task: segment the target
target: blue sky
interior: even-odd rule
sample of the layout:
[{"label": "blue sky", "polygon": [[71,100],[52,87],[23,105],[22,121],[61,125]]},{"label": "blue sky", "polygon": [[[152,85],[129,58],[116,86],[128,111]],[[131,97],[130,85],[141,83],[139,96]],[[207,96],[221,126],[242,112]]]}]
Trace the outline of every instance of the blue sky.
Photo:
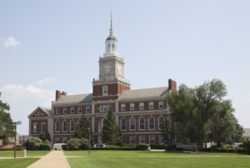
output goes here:
[{"label": "blue sky", "polygon": [[110,24],[110,13],[112,9],[114,34],[119,42],[119,52],[125,61],[125,77],[130,80],[132,89],[168,86],[168,78],[175,80],[178,86],[183,83],[190,87],[201,85],[206,80],[219,79],[223,81],[229,90],[226,99],[231,99],[236,110],[235,115],[241,125],[250,129],[250,80],[249,76],[250,68],[250,24],[249,20],[250,12],[250,0],[233,1],[229,0],[190,1],[178,1],[156,0],[119,1],[111,0],[87,1],[80,0],[70,1],[46,1],[9,0],[0,2],[0,52],[1,70],[0,91],[2,95],[0,99],[10,104],[10,112],[14,121],[20,120],[24,123],[18,127],[19,134],[28,134],[28,115],[39,106],[50,107],[51,101],[55,99],[55,90],[65,91],[69,94],[79,94],[91,92],[93,78],[98,78],[99,72],[98,59],[104,52],[104,42],[109,34]]}]

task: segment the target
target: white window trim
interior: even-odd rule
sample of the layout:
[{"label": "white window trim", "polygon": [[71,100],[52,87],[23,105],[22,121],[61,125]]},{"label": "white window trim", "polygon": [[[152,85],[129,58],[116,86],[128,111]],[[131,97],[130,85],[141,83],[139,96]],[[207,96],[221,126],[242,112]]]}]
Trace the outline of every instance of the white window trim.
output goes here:
[{"label": "white window trim", "polygon": [[[145,143],[145,135],[139,135],[139,143]],[[144,137],[144,142],[141,142],[141,137]]]},{"label": "white window trim", "polygon": [[[62,122],[62,132],[68,132],[68,122],[65,120]],[[67,131],[64,131],[64,128],[63,123],[66,121],[67,125]]]},{"label": "white window trim", "polygon": [[[127,144],[127,138],[126,140],[126,135],[123,135],[122,140],[123,145],[124,144]],[[123,141],[123,137],[125,137],[125,141],[126,141],[125,143]]]},{"label": "white window trim", "polygon": [[[149,102],[149,109],[154,109],[154,102]],[[153,103],[153,108],[150,108],[150,103]]]},{"label": "white window trim", "polygon": [[42,130],[42,125],[45,125],[45,131],[43,131],[46,132],[46,123],[42,123],[41,126],[41,132],[43,132]]},{"label": "white window trim", "polygon": [[[155,144],[155,135],[149,135],[149,144]],[[154,138],[154,143],[150,143],[150,137],[153,136]]]},{"label": "white window trim", "polygon": [[[78,107],[78,113],[82,113],[82,108],[83,107]],[[79,112],[80,108],[81,108],[81,112]]]},{"label": "white window trim", "polygon": [[[164,107],[164,101],[159,101],[158,106],[159,109],[161,109],[165,108]],[[160,106],[160,102],[162,102],[163,106],[162,108]]]},{"label": "white window trim", "polygon": [[[57,121],[55,123],[55,132],[60,132],[60,123],[61,122]],[[56,123],[59,122],[59,131],[56,131]]]},{"label": "white window trim", "polygon": [[[145,130],[145,118],[144,117],[140,117],[139,120],[138,124],[139,122],[139,130]],[[141,129],[140,126],[140,119],[143,118],[144,120],[144,129]]]},{"label": "white window trim", "polygon": [[[130,110],[135,110],[135,103],[130,103]],[[134,109],[131,109],[131,105],[133,104]]]},{"label": "white window trim", "polygon": [[[129,120],[129,130],[131,131],[135,131],[136,129],[136,119],[133,117],[132,116]],[[131,129],[131,119],[134,118],[135,122],[135,129]]]},{"label": "white window trim", "polygon": [[[148,119],[148,130],[155,130],[155,118],[151,116]],[[154,129],[150,129],[150,119],[151,117],[154,119]]]},{"label": "white window trim", "polygon": [[[121,105],[121,111],[125,111],[126,111],[126,104],[122,104]],[[125,109],[124,110],[122,109],[122,105],[124,105],[125,107]]]},{"label": "white window trim", "polygon": [[[144,110],[144,102],[140,102],[139,105],[139,110],[143,110]],[[141,109],[141,108],[140,104],[143,103],[143,109]]]},{"label": "white window trim", "polygon": [[[76,108],[72,107],[70,109],[70,113],[75,113],[75,109]],[[74,112],[72,112],[72,108],[74,111]]]},{"label": "white window trim", "polygon": [[[33,126],[33,133],[37,133],[38,131],[37,123],[34,123]],[[36,132],[34,131],[34,127],[36,124]]]},{"label": "white window trim", "polygon": [[66,138],[66,142],[67,144],[68,139],[67,141],[67,137],[63,137],[62,138],[62,143],[64,143],[66,143],[64,142],[63,142],[64,138]]},{"label": "white window trim", "polygon": [[[55,138],[55,143],[60,143],[60,137],[56,137]],[[57,139],[58,138],[59,142],[56,141]]]},{"label": "white window trim", "polygon": [[[86,106],[86,112],[86,113],[90,113],[90,106]],[[87,109],[87,108],[89,108],[89,112]]]},{"label": "white window trim", "polygon": [[[70,122],[70,132],[75,132],[75,122],[76,121],[72,120]],[[74,131],[71,131],[71,122],[74,121]]]},{"label": "white window trim", "polygon": [[[102,94],[103,96],[107,96],[108,94],[108,86],[106,85],[102,87]],[[104,93],[104,87],[107,87],[107,93]]]},{"label": "white window trim", "polygon": [[164,127],[164,122],[165,120],[163,116],[160,116],[158,119],[158,130],[164,130],[160,128],[160,118],[163,117],[163,125]]},{"label": "white window trim", "polygon": [[60,114],[60,108],[56,108],[56,114]]},{"label": "white window trim", "polygon": [[[63,108],[63,114],[67,114],[67,109],[68,108]],[[66,109],[66,113],[64,113],[64,110]]]},{"label": "white window trim", "polygon": [[[130,144],[136,144],[136,142],[136,138],[135,135],[131,135],[130,138]],[[131,137],[133,136],[135,138],[134,142],[135,141],[134,143],[131,143]]]},{"label": "white window trim", "polygon": [[[121,131],[127,131],[127,122],[126,118],[122,118],[120,121],[120,129]],[[122,129],[122,119],[125,119],[125,129],[123,130]]]},{"label": "white window trim", "polygon": [[[108,105],[104,105],[103,105],[102,109],[103,107],[103,112],[106,112],[107,110],[107,106]],[[104,110],[104,106],[105,106],[106,108],[106,110]]]}]

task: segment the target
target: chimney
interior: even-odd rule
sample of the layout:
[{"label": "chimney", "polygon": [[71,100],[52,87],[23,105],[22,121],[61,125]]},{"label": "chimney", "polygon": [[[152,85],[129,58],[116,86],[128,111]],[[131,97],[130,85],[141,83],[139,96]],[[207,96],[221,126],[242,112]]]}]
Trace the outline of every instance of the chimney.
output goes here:
[{"label": "chimney", "polygon": [[177,86],[176,82],[171,79],[169,79],[169,90],[177,90]]},{"label": "chimney", "polygon": [[58,100],[62,95],[66,96],[67,94],[67,93],[63,91],[62,93],[58,90],[56,90],[56,100]]}]

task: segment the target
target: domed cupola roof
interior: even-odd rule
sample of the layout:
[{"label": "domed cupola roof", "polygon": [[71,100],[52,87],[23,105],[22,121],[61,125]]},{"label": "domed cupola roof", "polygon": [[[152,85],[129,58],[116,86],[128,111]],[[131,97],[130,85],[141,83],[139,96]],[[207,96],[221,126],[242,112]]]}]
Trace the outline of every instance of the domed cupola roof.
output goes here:
[{"label": "domed cupola roof", "polygon": [[107,37],[106,41],[110,40],[114,40],[118,41],[116,37],[112,35],[111,35]]}]

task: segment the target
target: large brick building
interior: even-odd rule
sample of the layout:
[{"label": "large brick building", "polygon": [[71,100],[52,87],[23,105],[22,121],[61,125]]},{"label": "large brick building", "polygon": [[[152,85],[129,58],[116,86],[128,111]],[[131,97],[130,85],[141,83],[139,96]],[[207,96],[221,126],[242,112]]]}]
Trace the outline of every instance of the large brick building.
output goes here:
[{"label": "large brick building", "polygon": [[159,144],[161,143],[160,136],[165,116],[168,111],[167,104],[165,98],[166,93],[176,88],[176,82],[170,79],[168,82],[168,86],[164,87],[143,89],[130,90],[131,83],[124,79],[124,60],[119,56],[118,49],[118,41],[113,34],[112,23],[111,19],[111,25],[110,34],[105,43],[105,54],[99,58],[99,79],[97,80],[93,79],[93,93],[87,94],[69,95],[65,92],[56,91],[55,95],[55,99],[52,103],[51,108],[38,107],[28,116],[29,120],[29,136],[39,136],[40,131],[47,131],[50,133],[53,143],[64,143],[71,138],[75,131],[77,123],[83,113],[90,123],[91,130],[94,134],[94,143],[101,143],[101,131],[103,124],[103,120],[107,117],[107,113],[109,106],[113,107],[116,122],[120,124],[120,129],[123,135],[123,143],[127,144],[142,143]]}]

